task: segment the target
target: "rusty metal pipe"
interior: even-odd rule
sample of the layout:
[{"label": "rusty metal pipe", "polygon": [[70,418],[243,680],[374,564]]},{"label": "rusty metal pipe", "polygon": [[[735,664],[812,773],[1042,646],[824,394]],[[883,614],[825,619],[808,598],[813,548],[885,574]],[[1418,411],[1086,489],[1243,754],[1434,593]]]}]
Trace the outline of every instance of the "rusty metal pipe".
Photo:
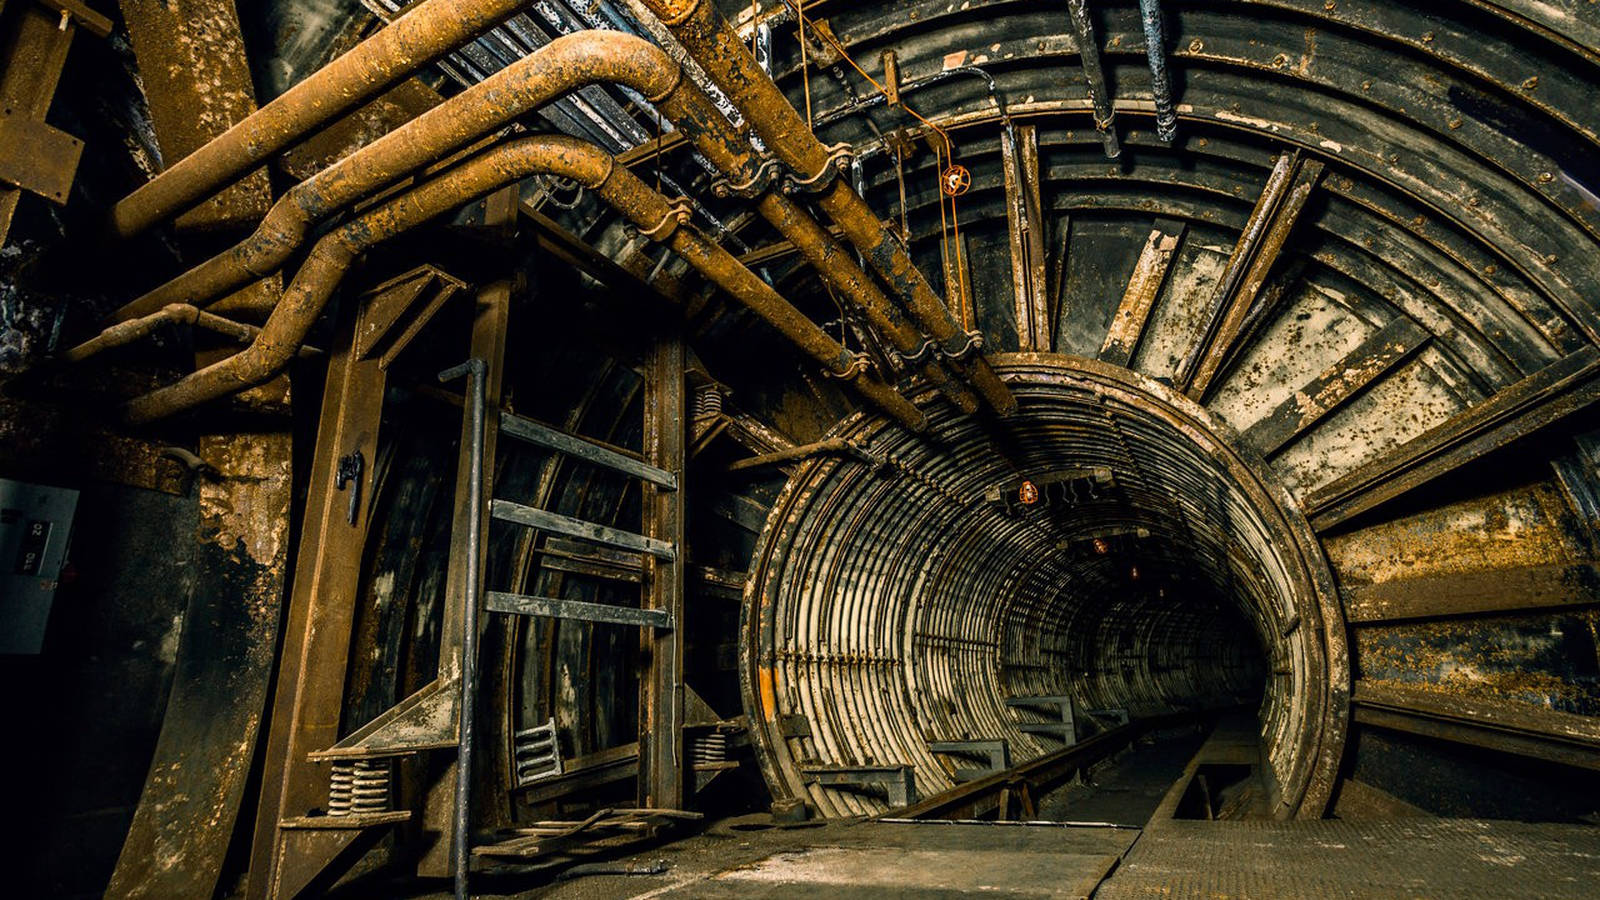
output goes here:
[{"label": "rusty metal pipe", "polygon": [[892,387],[862,371],[859,359],[781,297],[750,270],[687,224],[688,210],[657,193],[603,150],[569,136],[542,135],[518,139],[492,148],[335,229],[318,241],[253,344],[243,351],[129,403],[124,411],[129,421],[145,423],[264,382],[282,372],[352,262],[363,250],[478,197],[536,174],[554,174],[582,184],[617,209],[646,235],[682,256],[699,271],[785,335],[798,348],[838,377],[849,378],[854,388],[877,407],[913,431],[926,427],[923,414]]},{"label": "rusty metal pipe", "polygon": [[127,196],[112,209],[112,226],[119,236],[130,237],[169,217],[181,214],[292,143],[380,94],[516,13],[529,0],[425,0],[366,40],[351,49]]},{"label": "rusty metal pipe", "polygon": [[256,327],[204,311],[185,304],[171,304],[150,315],[120,323],[107,329],[97,336],[66,351],[61,358],[69,362],[80,362],[107,350],[131,343],[156,331],[166,324],[186,324],[208,330],[242,343],[253,340],[260,331]]},{"label": "rusty metal pipe", "polygon": [[[773,153],[802,179],[820,184],[828,178],[835,162],[782,93],[754,59],[745,44],[713,4],[704,0],[641,0],[671,32],[738,109]],[[946,354],[960,354],[967,345],[967,337],[912,260],[904,244],[890,232],[846,180],[834,178],[832,186],[824,189],[818,200],[822,209],[905,304],[915,322],[941,344]],[[1003,415],[1016,411],[1016,399],[980,355],[957,366],[966,370],[974,387],[988,404]]]},{"label": "rusty metal pipe", "polygon": [[251,237],[124,306],[114,317],[114,322],[140,316],[175,302],[202,306],[277,270],[302,243],[314,223],[468,144],[509,125],[519,117],[581,86],[609,81],[635,89],[691,138],[706,129],[718,129],[721,117],[662,50],[640,38],[618,32],[588,31],[565,35],[292,188],[273,206]]},{"label": "rusty metal pipe", "polygon": [[733,461],[725,467],[725,471],[732,472],[779,465],[827,453],[843,454],[874,468],[885,464],[885,460],[875,456],[855,442],[842,438],[834,437]]}]

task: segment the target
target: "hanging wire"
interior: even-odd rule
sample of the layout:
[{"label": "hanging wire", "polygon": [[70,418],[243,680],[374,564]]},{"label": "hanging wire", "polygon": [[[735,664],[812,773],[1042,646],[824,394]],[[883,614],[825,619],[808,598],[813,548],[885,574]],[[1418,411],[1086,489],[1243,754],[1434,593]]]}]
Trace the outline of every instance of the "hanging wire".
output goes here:
[{"label": "hanging wire", "polygon": [[[953,260],[957,271],[955,297],[950,298],[951,286],[948,270],[945,277],[947,301],[953,299],[961,311],[964,327],[970,330],[972,325],[968,311],[969,296],[965,267],[962,263],[959,242],[959,221],[954,197],[940,189],[941,241],[947,260]],[[942,154],[938,145],[933,147],[936,157],[936,179],[949,166],[954,164],[954,148],[947,132],[917,112],[902,100],[899,106],[927,128],[938,135],[943,148]],[[800,39],[803,82],[805,93],[807,125],[812,126],[812,112],[805,35],[806,18],[800,0],[782,0],[796,17]],[[888,98],[889,92],[881,83],[862,68],[835,37],[826,31],[813,28],[812,33],[831,48],[877,91]],[[955,246],[952,250],[952,231]]]}]

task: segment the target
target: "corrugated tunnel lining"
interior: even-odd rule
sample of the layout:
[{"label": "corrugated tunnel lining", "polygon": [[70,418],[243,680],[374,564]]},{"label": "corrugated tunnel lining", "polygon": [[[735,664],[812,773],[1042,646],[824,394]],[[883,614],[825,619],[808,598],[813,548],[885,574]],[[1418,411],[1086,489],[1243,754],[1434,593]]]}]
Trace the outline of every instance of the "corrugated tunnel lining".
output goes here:
[{"label": "corrugated tunnel lining", "polygon": [[[744,625],[744,686],[762,768],[776,796],[803,796],[826,817],[876,813],[885,802],[862,791],[819,787],[802,770],[816,766],[911,765],[923,796],[952,786],[947,761],[929,752],[929,741],[1005,738],[1015,763],[1062,746],[1018,729],[1024,717],[1006,698],[1070,694],[1083,707],[1124,707],[1136,716],[1174,709],[1229,705],[1250,696],[1259,646],[1268,676],[1260,713],[1269,787],[1276,815],[1321,814],[1342,743],[1348,662],[1330,576],[1307,523],[1261,462],[1234,449],[1225,426],[1164,386],[1127,371],[1068,356],[996,356],[1023,406],[1008,422],[1023,477],[1103,467],[1113,481],[1098,497],[1009,511],[985,494],[1018,478],[976,422],[927,403],[933,424],[927,441],[858,414],[832,431],[888,461],[877,469],[851,458],[815,458],[791,477],[769,516],[752,569]],[[1105,555],[1095,551],[1092,537],[1116,532]],[[1246,635],[1225,626],[1242,618]]]}]

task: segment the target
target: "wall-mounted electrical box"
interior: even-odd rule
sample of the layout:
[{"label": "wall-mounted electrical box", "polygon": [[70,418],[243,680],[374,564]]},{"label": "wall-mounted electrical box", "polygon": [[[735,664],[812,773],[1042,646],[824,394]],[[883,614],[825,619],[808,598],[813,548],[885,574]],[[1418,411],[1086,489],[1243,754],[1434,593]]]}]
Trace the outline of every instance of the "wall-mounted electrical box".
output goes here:
[{"label": "wall-mounted electrical box", "polygon": [[48,618],[67,551],[78,491],[0,478],[0,654],[37,654],[41,650]]}]

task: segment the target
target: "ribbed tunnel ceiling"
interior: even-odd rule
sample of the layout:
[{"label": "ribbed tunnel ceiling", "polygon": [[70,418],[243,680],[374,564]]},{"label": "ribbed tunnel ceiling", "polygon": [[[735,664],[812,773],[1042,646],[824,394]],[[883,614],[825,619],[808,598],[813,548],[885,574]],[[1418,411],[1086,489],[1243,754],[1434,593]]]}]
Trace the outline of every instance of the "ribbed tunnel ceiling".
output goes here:
[{"label": "ribbed tunnel ceiling", "polygon": [[[1324,804],[1344,729],[1338,718],[1346,667],[1341,620],[1320,550],[1281,486],[1263,482],[1204,412],[1156,384],[1108,366],[1019,357],[1003,371],[1021,401],[1005,456],[972,421],[941,416],[923,440],[870,420],[844,424],[832,435],[853,442],[878,464],[847,458],[812,463],[792,478],[774,505],[754,563],[745,626],[750,653],[744,674],[751,713],[770,725],[759,732],[764,761],[785,792],[806,797],[828,816],[857,814],[883,808],[851,791],[804,788],[807,766],[914,763],[921,790],[931,793],[951,786],[951,769],[930,752],[930,744],[1004,736],[1021,757],[1061,747],[1061,739],[1023,730],[1049,717],[1033,710],[1019,721],[1010,699],[1071,696],[1087,720],[1089,710],[1120,710],[1136,717],[1239,705],[1259,714],[1282,810]],[[1039,480],[1036,502],[1018,502],[1019,471]]]},{"label": "ribbed tunnel ceiling", "polygon": [[[671,555],[504,519],[484,528],[489,590],[626,611],[485,617],[473,836],[670,794],[690,808],[846,817],[898,806],[884,772],[909,767],[923,796],[972,778],[973,751],[934,746],[1003,740],[1016,764],[1060,749],[1059,698],[1076,712],[1075,741],[1127,717],[1158,724],[1242,710],[1256,722],[1264,797],[1241,815],[1312,818],[1382,808],[1490,818],[1592,821],[1600,739],[1600,192],[1600,14],[1588,0],[1212,0],[1160,3],[1163,43],[1153,49],[1136,0],[534,0],[461,1],[450,21],[395,25],[425,5],[394,0],[287,0],[236,7],[238,32],[215,44],[166,38],[191,10],[123,0],[121,17],[45,108],[86,154],[62,210],[26,194],[5,249],[0,369],[7,377],[8,469],[47,484],[111,479],[162,495],[159,509],[84,495],[100,530],[134,507],[139,543],[80,542],[82,566],[139,576],[69,613],[85,620],[140,594],[133,649],[82,638],[82,658],[127,660],[122,694],[85,668],[79,756],[103,756],[100,717],[144,715],[118,799],[85,791],[83,809],[138,808],[119,873],[137,881],[175,818],[193,819],[198,850],[171,870],[202,882],[302,865],[287,848],[330,803],[320,751],[360,736],[410,699],[450,729],[468,534],[458,386],[436,378],[471,352],[490,361],[486,403],[669,471],[671,491],[564,451],[501,440],[484,468],[492,497],[646,538],[676,531]],[[416,818],[375,854],[440,870],[445,846],[414,846],[447,815],[436,778],[459,730],[362,771]],[[521,780],[519,738],[542,728],[572,769],[541,785]],[[297,88],[299,109],[225,148],[224,128]],[[362,92],[302,89],[378,35],[398,43],[339,74]],[[392,69],[401,34],[466,43]],[[1160,137],[1154,55],[1168,73],[1175,137]],[[725,68],[732,42],[753,45],[770,77]],[[200,521],[200,551],[160,537],[180,514]],[[248,595],[249,622],[208,616],[212,597]],[[669,594],[682,616],[640,639],[635,615],[667,611]],[[241,369],[217,363],[212,342],[248,345]],[[403,336],[373,323],[409,304]],[[338,870],[308,850],[305,879]],[[707,9],[733,23],[734,39],[706,26]],[[170,598],[139,580],[184,583]]]}]

